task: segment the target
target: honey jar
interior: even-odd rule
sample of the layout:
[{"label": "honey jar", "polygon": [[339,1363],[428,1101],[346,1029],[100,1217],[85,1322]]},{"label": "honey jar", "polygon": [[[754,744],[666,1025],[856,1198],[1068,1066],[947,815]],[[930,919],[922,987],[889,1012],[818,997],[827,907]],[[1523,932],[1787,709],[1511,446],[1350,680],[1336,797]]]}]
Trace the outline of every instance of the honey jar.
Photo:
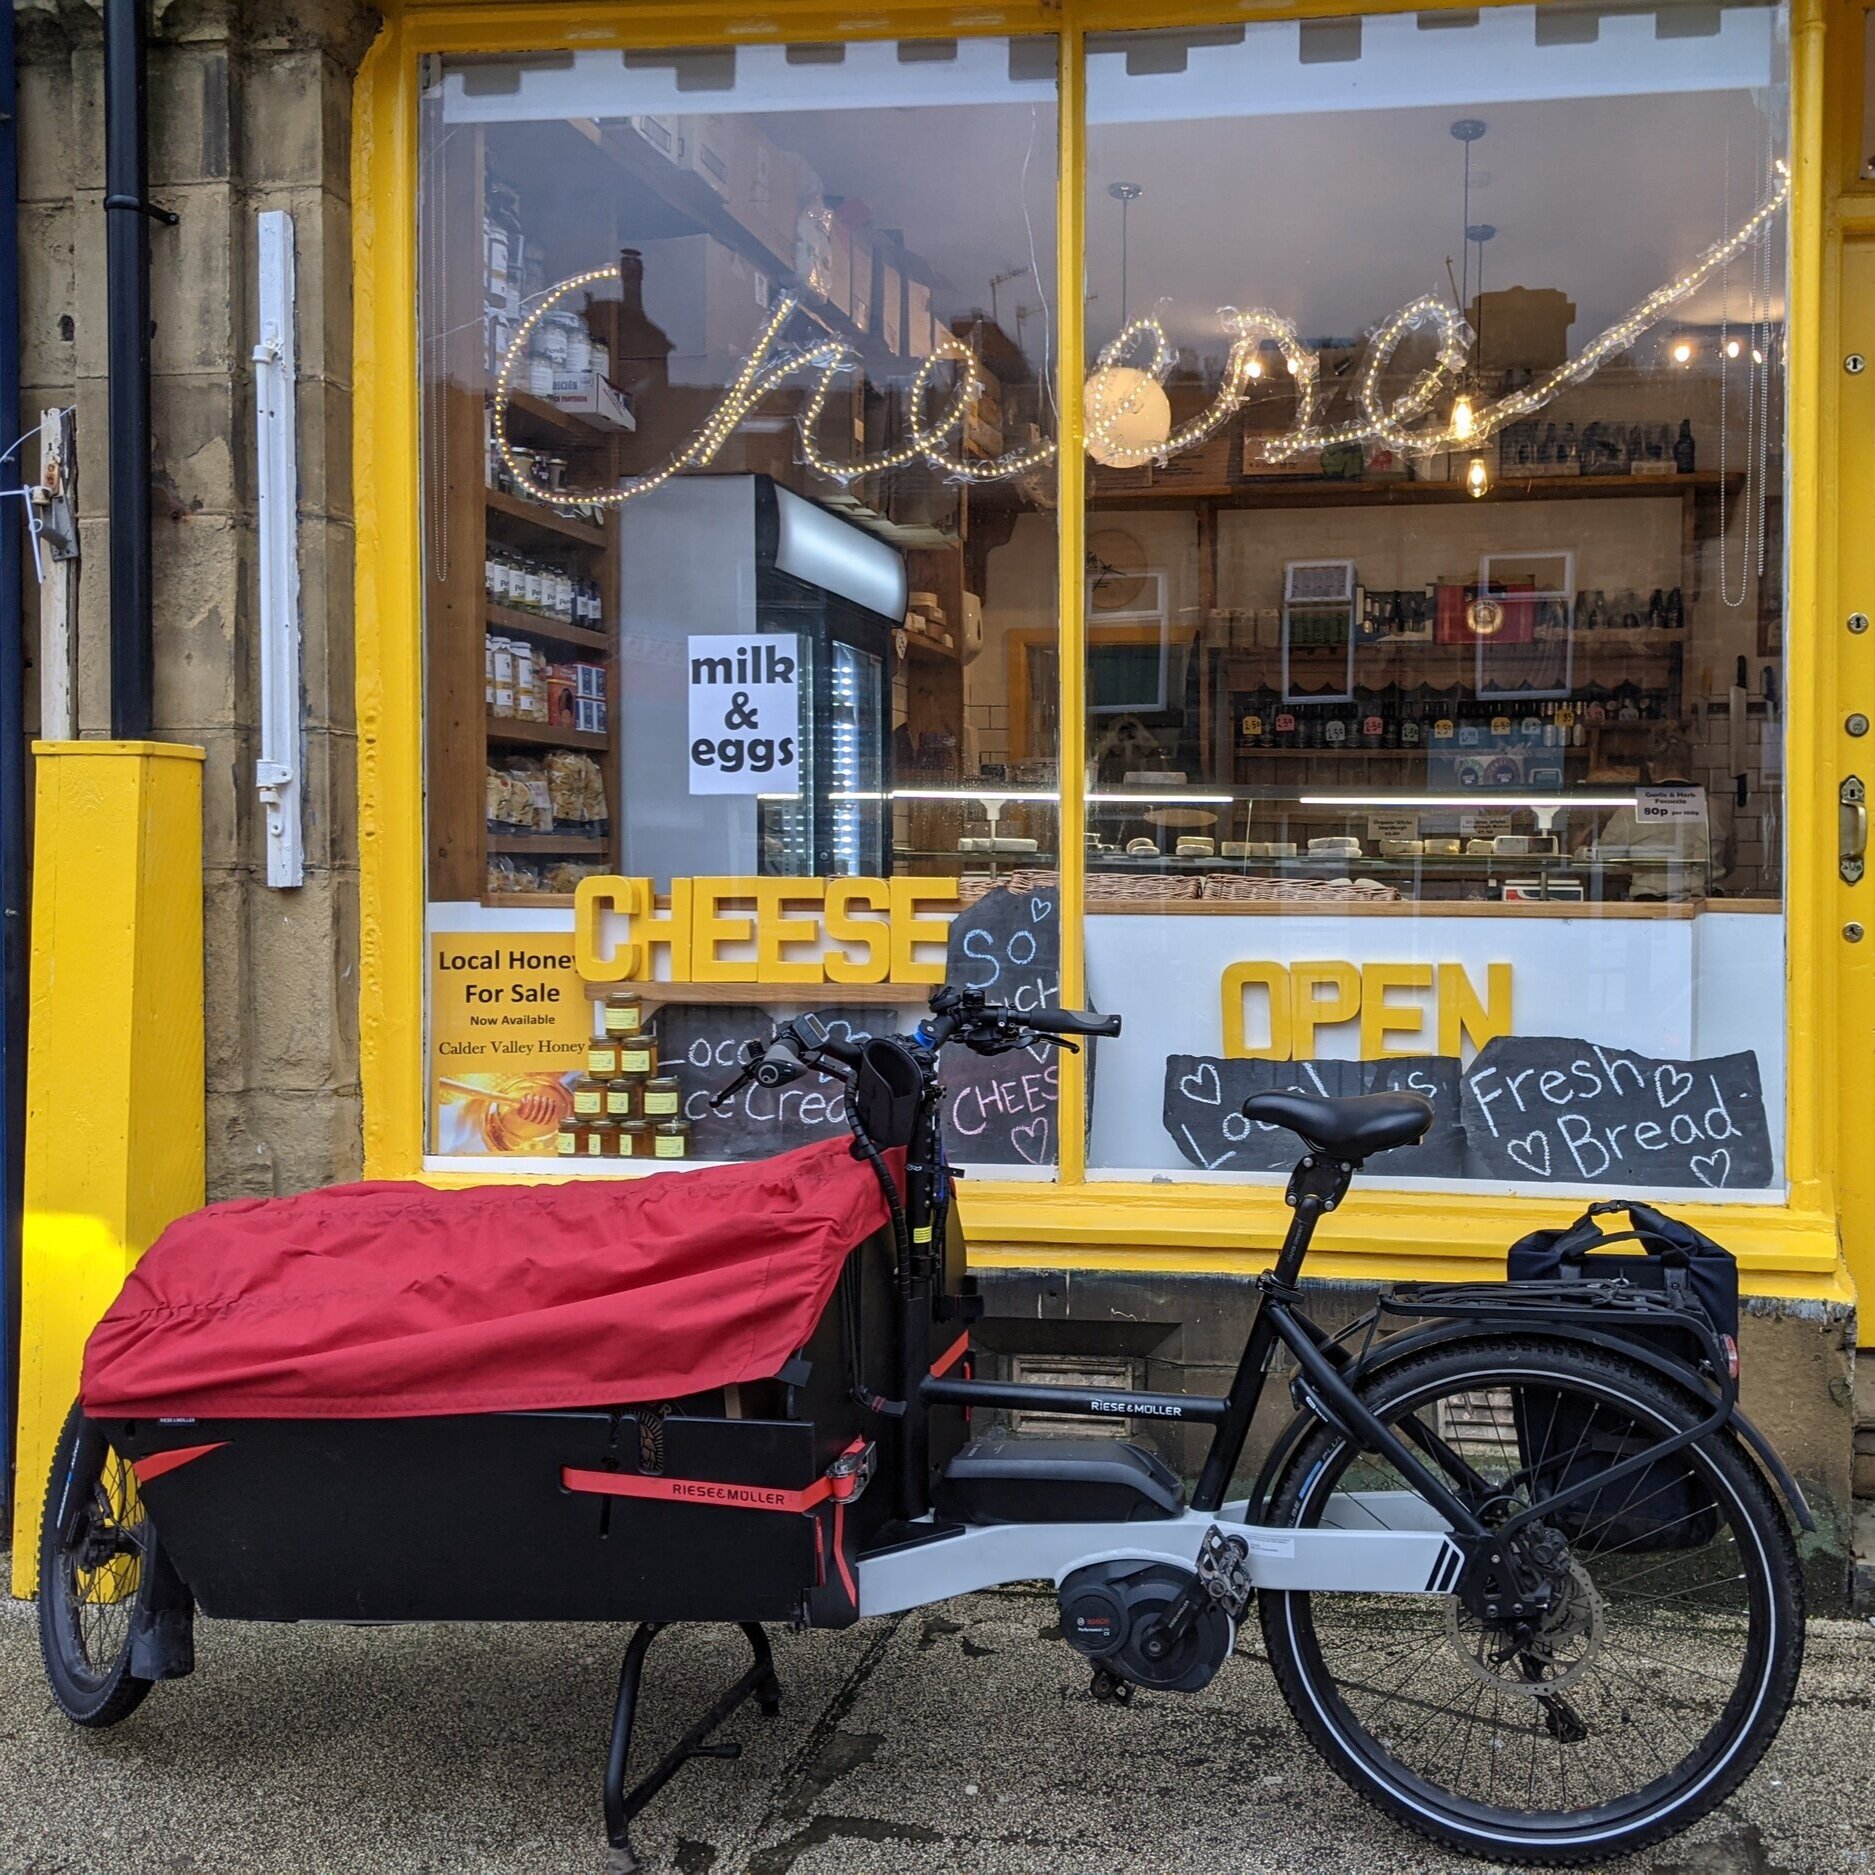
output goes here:
[{"label": "honey jar", "polygon": [[592,1158],[611,1159],[621,1157],[620,1129],[617,1122],[603,1118],[592,1122],[586,1129],[586,1156]]},{"label": "honey jar", "polygon": [[648,1119],[661,1120],[678,1116],[681,1111],[682,1092],[677,1077],[669,1075],[659,1075],[644,1081],[642,1089],[642,1112]]},{"label": "honey jar", "polygon": [[644,1028],[644,1005],[642,996],[636,991],[625,990],[608,993],[603,1008],[603,1023],[606,1034],[616,1037],[636,1035]]},{"label": "honey jar", "polygon": [[605,1113],[608,1118],[619,1121],[643,1117],[643,1081],[638,1077],[620,1074],[612,1078],[607,1085],[605,1101]]},{"label": "honey jar", "polygon": [[574,1156],[579,1152],[581,1143],[581,1128],[577,1120],[570,1116],[562,1120],[556,1136],[556,1153],[560,1156]]},{"label": "honey jar", "polygon": [[655,1035],[643,1031],[621,1038],[619,1050],[619,1070],[621,1074],[648,1077],[656,1076],[658,1069],[658,1045]]},{"label": "honey jar", "polygon": [[688,1121],[678,1117],[655,1123],[652,1127],[653,1156],[660,1160],[682,1159],[688,1157],[691,1127]]},{"label": "honey jar", "polygon": [[605,1109],[606,1082],[587,1075],[575,1083],[572,1096],[574,1115],[583,1120],[590,1120],[602,1117]]},{"label": "honey jar", "polygon": [[642,1118],[633,1118],[622,1123],[620,1131],[620,1156],[627,1158],[653,1158],[652,1123]]},{"label": "honey jar", "polygon": [[609,1081],[618,1074],[618,1039],[610,1034],[589,1040],[585,1067],[589,1077]]}]

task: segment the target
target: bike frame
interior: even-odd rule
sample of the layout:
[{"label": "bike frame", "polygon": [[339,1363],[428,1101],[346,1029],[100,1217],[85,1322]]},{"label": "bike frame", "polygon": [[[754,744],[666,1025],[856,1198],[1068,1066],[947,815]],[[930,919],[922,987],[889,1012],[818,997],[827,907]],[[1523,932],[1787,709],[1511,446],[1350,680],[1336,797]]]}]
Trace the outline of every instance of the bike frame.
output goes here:
[{"label": "bike frame", "polygon": [[[1366,1372],[1304,1311],[1299,1283],[1319,1220],[1342,1203],[1358,1165],[1311,1148],[1299,1159],[1286,1192],[1292,1217],[1274,1267],[1257,1281],[1257,1302],[1230,1388],[1219,1398],[955,1378],[930,1358],[934,1274],[940,1268],[953,1176],[943,1157],[938,1056],[953,1029],[940,1017],[907,1045],[919,1063],[924,1087],[907,1159],[905,1217],[899,1259],[901,1433],[894,1537],[861,1559],[862,1613],[882,1613],[1009,1580],[1054,1575],[1112,1556],[1155,1558],[1190,1566],[1211,1523],[1235,1526],[1249,1541],[1251,1575],[1259,1588],[1444,1594],[1477,1551],[1508,1543],[1521,1529],[1581,1495],[1610,1489],[1737,1420],[1736,1382],[1715,1336],[1699,1327],[1716,1387],[1704,1387],[1694,1369],[1673,1362],[1675,1379],[1698,1390],[1710,1409],[1696,1424],[1488,1526],[1480,1509],[1496,1493],[1438,1433],[1410,1414],[1399,1430],[1376,1417],[1360,1396]],[[1209,1447],[1186,1512],[1179,1518],[1141,1524],[946,1526],[933,1519],[929,1490],[928,1407],[1031,1409],[1096,1420],[1140,1417],[1212,1427]],[[1291,1354],[1302,1411],[1335,1426],[1392,1464],[1408,1491],[1389,1493],[1389,1530],[1263,1526],[1248,1521],[1259,1499],[1225,1504],[1279,1347]],[[1475,1331],[1551,1329],[1566,1339],[1601,1337],[1570,1322],[1584,1310],[1524,1297],[1487,1306],[1459,1297],[1450,1312],[1472,1317]],[[865,1149],[872,1149],[855,1111],[852,1121]]]}]

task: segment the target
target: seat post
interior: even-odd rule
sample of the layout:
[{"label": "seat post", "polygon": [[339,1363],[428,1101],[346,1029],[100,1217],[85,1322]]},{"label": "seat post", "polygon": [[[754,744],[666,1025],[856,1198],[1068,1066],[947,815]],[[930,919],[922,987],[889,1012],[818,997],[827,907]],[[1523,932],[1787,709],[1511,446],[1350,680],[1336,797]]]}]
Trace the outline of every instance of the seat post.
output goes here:
[{"label": "seat post", "polygon": [[1346,1192],[1360,1161],[1340,1160],[1315,1146],[1294,1168],[1285,1196],[1293,1214],[1272,1274],[1276,1283],[1292,1289],[1299,1279],[1302,1265],[1320,1216],[1336,1208]]}]

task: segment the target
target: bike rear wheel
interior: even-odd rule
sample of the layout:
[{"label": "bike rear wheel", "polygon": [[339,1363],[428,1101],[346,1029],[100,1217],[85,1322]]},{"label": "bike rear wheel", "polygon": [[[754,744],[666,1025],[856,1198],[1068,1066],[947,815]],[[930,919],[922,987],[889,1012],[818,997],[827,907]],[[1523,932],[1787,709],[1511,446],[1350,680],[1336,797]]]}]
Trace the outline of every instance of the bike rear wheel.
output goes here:
[{"label": "bike rear wheel", "polygon": [[154,1538],[131,1465],[95,1429],[87,1427],[77,1406],[66,1419],[55,1451],[41,1523],[37,1616],[43,1664],[56,1704],[70,1720],[92,1728],[116,1724],[142,1702],[153,1682],[131,1672],[132,1633],[150,1593]]},{"label": "bike rear wheel", "polygon": [[[1259,1609],[1272,1666],[1292,1711],[1329,1763],[1361,1794],[1409,1826],[1450,1846],[1505,1861],[1580,1865],[1631,1852],[1678,1832],[1719,1803],[1748,1775],[1776,1733],[1798,1678],[1803,1640],[1802,1577],[1789,1531],[1765,1480],[1732,1437],[1721,1432],[1601,1493],[1577,1498],[1547,1519],[1566,1546],[1561,1592],[1542,1622],[1489,1623],[1466,1612],[1458,1597],[1266,1593]],[[1574,1344],[1491,1339],[1432,1352],[1380,1374],[1363,1393],[1367,1406],[1411,1444],[1440,1451],[1434,1467],[1492,1523],[1586,1475],[1698,1423],[1707,1410],[1633,1362]],[[1390,1461],[1324,1424],[1300,1443],[1273,1498],[1271,1522],[1301,1526],[1434,1529],[1447,1527]]]}]

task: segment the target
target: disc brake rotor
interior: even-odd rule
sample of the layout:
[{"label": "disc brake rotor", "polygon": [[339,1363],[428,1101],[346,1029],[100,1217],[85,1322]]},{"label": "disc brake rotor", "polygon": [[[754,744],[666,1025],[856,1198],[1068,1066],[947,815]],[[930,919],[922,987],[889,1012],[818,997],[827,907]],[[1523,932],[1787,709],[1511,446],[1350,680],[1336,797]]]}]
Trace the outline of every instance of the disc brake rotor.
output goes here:
[{"label": "disc brake rotor", "polygon": [[1456,1593],[1447,1598],[1446,1629],[1452,1649],[1467,1672],[1498,1691],[1539,1698],[1555,1694],[1579,1678],[1599,1652],[1604,1636],[1604,1611],[1601,1597],[1581,1562],[1571,1562],[1559,1583],[1559,1594],[1539,1623],[1510,1625],[1480,1621],[1466,1613]]}]

